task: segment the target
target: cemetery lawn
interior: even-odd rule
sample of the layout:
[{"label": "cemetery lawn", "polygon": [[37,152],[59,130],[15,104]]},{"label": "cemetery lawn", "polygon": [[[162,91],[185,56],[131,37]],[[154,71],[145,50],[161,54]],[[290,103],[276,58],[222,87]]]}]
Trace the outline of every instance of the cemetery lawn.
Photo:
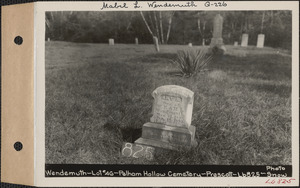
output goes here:
[{"label": "cemetery lawn", "polygon": [[[170,61],[176,58],[176,51],[188,47],[177,45],[160,46],[161,52],[156,54],[153,45],[132,45],[118,44],[112,47],[105,44],[85,44],[62,42],[46,42],[46,163],[50,164],[61,163],[120,164],[193,164],[240,165],[291,165],[291,56],[280,50],[268,48],[258,49],[251,47],[246,48],[226,46],[229,52],[247,51],[247,57],[227,55],[217,58],[208,66],[206,71],[191,78],[186,78],[175,76],[177,69]],[[133,142],[141,136],[142,125],[150,120],[153,100],[151,94],[157,87],[171,84],[179,85],[194,91],[194,105],[192,119],[192,123],[196,128],[196,139],[199,146],[189,151],[160,151],[152,161],[120,157],[120,152],[123,142]]]}]

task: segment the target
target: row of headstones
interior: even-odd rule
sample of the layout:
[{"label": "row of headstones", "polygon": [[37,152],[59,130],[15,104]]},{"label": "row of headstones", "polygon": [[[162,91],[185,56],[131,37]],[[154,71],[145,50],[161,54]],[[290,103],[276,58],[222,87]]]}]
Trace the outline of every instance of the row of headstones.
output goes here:
[{"label": "row of headstones", "polygon": [[[159,49],[159,45],[158,38],[157,37],[153,37],[153,40],[156,51],[159,52],[160,50]],[[111,39],[110,37],[109,41],[109,45],[114,45],[114,39]],[[138,38],[135,38],[135,44],[138,45],[139,43],[138,42]]]},{"label": "row of headstones", "polygon": [[[264,43],[265,35],[263,34],[258,34],[257,43],[256,47],[258,48],[262,48],[264,47]],[[248,45],[248,36],[249,38],[248,34],[243,34],[242,37],[241,46],[243,47],[247,47]],[[236,40],[234,43],[234,46],[238,46],[238,42]]]},{"label": "row of headstones", "polygon": [[[258,48],[262,48],[264,47],[264,43],[265,35],[263,34],[258,34],[257,43],[256,47]],[[241,46],[243,47],[247,47],[248,45],[248,34],[244,34],[242,35],[242,39]],[[234,44],[234,46],[238,46],[238,41],[235,41]],[[188,46],[191,47],[193,46],[192,43],[188,43]]]},{"label": "row of headstones", "polygon": [[[114,45],[114,39],[111,38],[108,40],[109,44],[110,45]],[[135,38],[135,44],[138,45],[139,44],[138,39],[139,38]]]}]

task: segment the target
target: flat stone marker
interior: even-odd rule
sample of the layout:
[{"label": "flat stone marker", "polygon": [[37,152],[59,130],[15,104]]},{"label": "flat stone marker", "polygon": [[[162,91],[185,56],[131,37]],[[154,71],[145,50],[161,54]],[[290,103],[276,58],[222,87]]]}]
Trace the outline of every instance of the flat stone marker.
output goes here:
[{"label": "flat stone marker", "polygon": [[247,47],[248,45],[248,34],[244,34],[242,35],[242,39],[241,46],[243,47]]},{"label": "flat stone marker", "polygon": [[236,40],[234,43],[234,46],[238,46],[238,42]]},{"label": "flat stone marker", "polygon": [[258,34],[257,43],[257,48],[263,48],[264,47],[264,43],[265,35],[263,34]]},{"label": "flat stone marker", "polygon": [[109,39],[109,45],[114,45],[114,39]]},{"label": "flat stone marker", "polygon": [[223,46],[222,30],[223,26],[223,17],[219,14],[217,14],[214,19],[213,28],[213,39],[212,37],[210,46],[212,47],[216,47],[215,46],[219,47]]},{"label": "flat stone marker", "polygon": [[172,149],[176,150],[180,147],[185,147],[189,148],[196,145],[195,136],[195,132],[196,128],[191,125],[193,105],[194,93],[190,90],[186,88],[180,86],[174,85],[166,85],[157,88],[153,91],[152,96],[154,97],[154,101],[152,111],[153,116],[150,118],[150,122],[144,124],[142,130],[142,137],[135,141],[136,144],[148,145],[149,146],[161,148]]}]

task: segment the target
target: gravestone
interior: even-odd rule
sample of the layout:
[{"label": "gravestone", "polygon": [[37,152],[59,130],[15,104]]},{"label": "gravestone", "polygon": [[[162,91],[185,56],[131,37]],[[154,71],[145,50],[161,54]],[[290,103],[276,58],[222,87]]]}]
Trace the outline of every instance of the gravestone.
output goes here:
[{"label": "gravestone", "polygon": [[114,45],[114,39],[109,39],[109,45]]},{"label": "gravestone", "polygon": [[223,46],[222,30],[223,26],[223,17],[219,14],[217,14],[214,19],[213,28],[213,38],[211,40],[210,46],[213,47],[217,46],[219,49],[222,45]]},{"label": "gravestone", "polygon": [[264,43],[265,35],[263,34],[258,34],[257,43],[257,48],[263,48],[264,47]]},{"label": "gravestone", "polygon": [[188,46],[191,47],[192,47],[192,43],[188,43]]},{"label": "gravestone", "polygon": [[50,38],[48,38],[47,41],[50,42]]},{"label": "gravestone", "polygon": [[138,38],[135,38],[135,44],[138,45],[139,43],[138,42]]},{"label": "gravestone", "polygon": [[157,37],[153,37],[153,41],[155,46],[156,51],[159,52],[160,51],[159,48],[158,38]]},{"label": "gravestone", "polygon": [[191,124],[193,107],[194,93],[190,90],[186,88],[180,86],[174,85],[167,85],[159,87],[153,91],[152,96],[154,97],[154,101],[152,109],[152,117],[150,118],[150,122],[144,124],[142,128],[142,137],[135,141],[136,144],[140,144],[155,147],[175,150],[181,147],[185,147],[189,148],[196,145],[197,143],[195,140],[195,132],[196,128]]},{"label": "gravestone", "polygon": [[238,42],[236,40],[234,43],[235,48],[237,45],[238,47]]},{"label": "gravestone", "polygon": [[248,34],[242,34],[242,38],[241,45],[243,47],[247,47],[248,45]]}]

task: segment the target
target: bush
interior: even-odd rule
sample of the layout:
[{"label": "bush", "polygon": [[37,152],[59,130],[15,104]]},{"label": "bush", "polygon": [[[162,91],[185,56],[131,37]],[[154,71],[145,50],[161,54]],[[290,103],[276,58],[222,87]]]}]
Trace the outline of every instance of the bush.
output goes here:
[{"label": "bush", "polygon": [[222,47],[215,46],[210,50],[212,51],[212,55],[215,56],[220,56],[224,55],[225,51]]},{"label": "bush", "polygon": [[207,54],[204,50],[194,51],[196,50],[192,50],[182,51],[182,50],[177,52],[177,59],[172,62],[177,65],[181,72],[179,76],[190,77],[198,73],[199,72],[203,71],[207,64],[211,62],[212,58],[212,56]]}]

